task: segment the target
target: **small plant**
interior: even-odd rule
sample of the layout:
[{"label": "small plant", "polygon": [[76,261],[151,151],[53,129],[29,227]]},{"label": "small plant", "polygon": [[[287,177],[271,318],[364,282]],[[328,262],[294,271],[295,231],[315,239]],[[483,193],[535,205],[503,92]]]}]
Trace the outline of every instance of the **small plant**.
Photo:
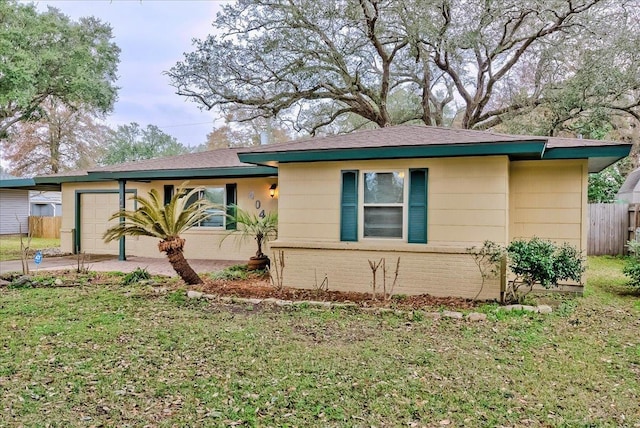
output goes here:
[{"label": "small plant", "polygon": [[329,280],[326,272],[324,278],[320,284],[318,284],[317,273],[317,272],[314,268],[314,276],[315,282],[314,280],[313,290],[316,295],[318,295],[327,291],[328,291],[329,287]]},{"label": "small plant", "polygon": [[144,268],[137,267],[135,270],[125,275],[122,282],[125,285],[130,285],[142,281],[151,280],[151,274]]},{"label": "small plant", "polygon": [[629,286],[634,287],[640,287],[640,241],[628,241],[627,246],[629,254],[629,257],[623,268],[623,272],[625,276],[629,277],[630,281],[628,283]]},{"label": "small plant", "polygon": [[480,272],[482,281],[480,289],[474,298],[474,300],[478,298],[484,287],[486,280],[496,278],[501,272],[502,264],[505,254],[505,249],[501,246],[493,241],[485,240],[482,247],[478,248],[474,246],[467,249],[474,259],[474,261],[478,267]]},{"label": "small plant", "polygon": [[27,234],[27,243],[25,244],[23,240],[22,226],[16,214],[16,219],[18,222],[20,241],[20,250],[22,271],[23,275],[29,275],[30,271],[29,270],[28,260],[29,256],[32,237],[30,229]]},{"label": "small plant", "polygon": [[208,276],[213,280],[243,280],[248,278],[248,272],[247,265],[245,264],[243,265],[236,265],[230,266],[220,271],[212,273]]},{"label": "small plant", "polygon": [[394,278],[392,284],[387,292],[387,273],[386,260],[384,257],[377,262],[370,260],[368,262],[372,272],[372,300],[377,300],[377,271],[382,265],[382,285],[383,291],[382,293],[384,301],[388,301],[393,294],[396,285],[399,272],[400,257],[398,257],[394,274]]},{"label": "small plant", "polygon": [[560,246],[550,241],[535,237],[529,240],[515,240],[506,248],[509,260],[509,268],[516,277],[510,282],[504,299],[509,302],[521,301],[533,288],[535,284],[539,284],[548,289],[558,285],[559,281],[572,280],[580,283],[584,267],[584,260],[578,250],[566,243]]},{"label": "small plant", "polygon": [[256,270],[264,269],[270,262],[268,256],[262,252],[263,246],[273,239],[277,238],[277,233],[278,217],[276,212],[271,212],[267,213],[263,216],[246,211],[234,204],[229,207],[232,214],[227,214],[227,221],[237,225],[237,229],[231,231],[220,240],[220,245],[229,235],[234,235],[241,241],[251,237],[256,241],[257,249],[256,254],[249,259],[249,270]]},{"label": "small plant", "polygon": [[86,261],[87,257],[85,252],[81,252],[77,254],[77,264],[76,273],[87,274],[89,271],[89,265],[86,265]]},{"label": "small plant", "polygon": [[269,273],[269,277],[273,286],[277,290],[282,290],[283,286],[283,273],[285,265],[284,255],[284,251],[280,250],[278,254],[274,253],[273,258],[274,258],[272,267],[270,266],[267,267]]}]

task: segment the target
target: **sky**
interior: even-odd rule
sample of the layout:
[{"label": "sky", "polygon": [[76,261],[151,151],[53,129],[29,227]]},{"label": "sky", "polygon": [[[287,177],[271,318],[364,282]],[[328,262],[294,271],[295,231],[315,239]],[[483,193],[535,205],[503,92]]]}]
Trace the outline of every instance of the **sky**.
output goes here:
[{"label": "sky", "polygon": [[213,128],[219,117],[214,112],[201,111],[196,103],[176,94],[163,72],[168,70],[177,62],[183,60],[183,53],[193,51],[192,38],[204,39],[212,30],[211,24],[224,2],[220,1],[120,0],[48,0],[34,2],[40,10],[46,10],[47,6],[55,7],[74,20],[84,16],[93,16],[111,25],[114,41],[121,50],[117,85],[120,89],[118,99],[111,115],[107,117],[106,123],[113,126],[136,122],[142,126],[155,125],[187,146],[196,146],[206,142],[206,136]]}]

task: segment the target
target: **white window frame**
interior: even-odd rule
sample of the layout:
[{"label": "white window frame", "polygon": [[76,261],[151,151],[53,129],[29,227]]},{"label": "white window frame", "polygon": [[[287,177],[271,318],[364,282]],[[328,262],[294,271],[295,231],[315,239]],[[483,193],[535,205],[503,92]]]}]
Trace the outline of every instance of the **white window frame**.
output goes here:
[{"label": "white window frame", "polygon": [[[358,230],[358,236],[359,240],[372,240],[399,241],[406,241],[408,234],[408,171],[405,169],[371,169],[360,171],[358,191],[358,221],[359,225]],[[402,207],[402,237],[394,237],[364,236],[365,223],[364,218],[365,207],[377,207],[375,206],[386,207]],[[365,176],[372,173],[380,174],[385,173],[397,173],[402,175],[403,181],[403,203],[365,203],[365,191],[366,181]]]},{"label": "white window frame", "polygon": [[[223,202],[222,215],[222,226],[212,226],[204,225],[200,222],[193,226],[195,228],[207,230],[226,230],[227,221],[226,214],[226,203],[227,198],[225,185],[204,185],[199,187],[205,188],[204,192],[208,189],[222,189],[222,198]],[[199,200],[203,199],[204,195],[203,191],[198,192]]]}]

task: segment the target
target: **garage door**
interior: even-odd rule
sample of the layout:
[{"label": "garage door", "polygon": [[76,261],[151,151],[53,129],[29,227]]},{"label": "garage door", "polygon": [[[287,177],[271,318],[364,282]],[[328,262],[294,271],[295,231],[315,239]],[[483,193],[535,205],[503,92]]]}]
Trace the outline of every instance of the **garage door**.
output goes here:
[{"label": "garage door", "polygon": [[[117,240],[109,243],[105,243],[102,237],[105,231],[112,225],[118,222],[117,220],[108,221],[109,217],[119,209],[119,195],[116,193],[86,193],[81,195],[80,203],[81,205],[81,226],[80,237],[81,251],[88,254],[110,254],[117,255],[119,251],[119,244]],[[132,201],[127,201],[127,208],[132,209]]]}]

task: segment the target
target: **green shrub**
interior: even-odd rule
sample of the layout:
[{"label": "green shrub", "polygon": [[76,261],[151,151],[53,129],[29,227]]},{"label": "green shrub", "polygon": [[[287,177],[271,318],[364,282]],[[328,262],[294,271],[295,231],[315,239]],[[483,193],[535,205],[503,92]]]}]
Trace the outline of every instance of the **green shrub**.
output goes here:
[{"label": "green shrub", "polygon": [[242,280],[248,278],[248,269],[246,263],[241,265],[234,265],[226,268],[218,272],[214,272],[209,275],[212,280]]},{"label": "green shrub", "polygon": [[627,244],[630,257],[627,260],[623,268],[623,274],[630,278],[628,285],[634,287],[640,287],[640,241],[628,241]]},{"label": "green shrub", "polygon": [[505,297],[507,301],[519,301],[530,292],[535,284],[539,284],[548,289],[557,285],[561,281],[571,280],[579,282],[584,271],[584,260],[578,250],[566,243],[560,246],[550,241],[535,237],[529,240],[515,240],[507,248],[509,268],[515,277],[510,283]]},{"label": "green shrub", "polygon": [[142,281],[151,279],[151,274],[145,269],[147,268],[142,268],[138,267],[133,271],[125,275],[122,282],[125,285],[130,285]]}]

